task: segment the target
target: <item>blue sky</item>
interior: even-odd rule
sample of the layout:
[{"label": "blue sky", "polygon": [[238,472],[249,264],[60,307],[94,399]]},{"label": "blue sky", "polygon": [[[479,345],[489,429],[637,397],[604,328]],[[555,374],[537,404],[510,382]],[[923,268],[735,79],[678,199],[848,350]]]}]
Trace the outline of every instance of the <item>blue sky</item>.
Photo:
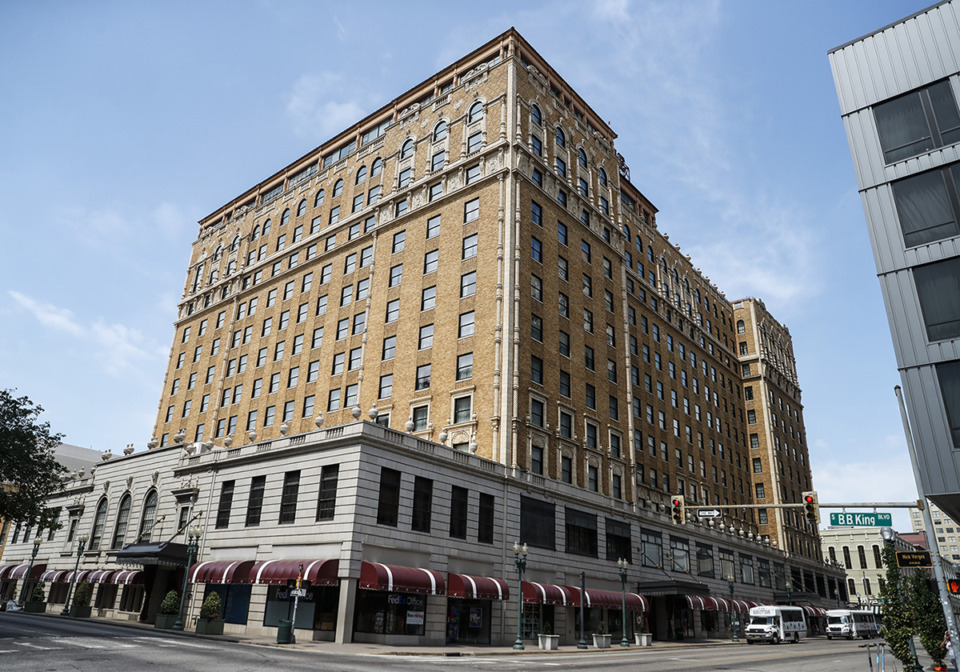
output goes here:
[{"label": "blue sky", "polygon": [[[916,494],[893,388],[900,381],[826,51],[930,5],[927,0],[598,1],[446,3],[236,2],[7,2],[0,9],[0,129],[0,230],[4,240],[0,280],[0,387],[14,387],[45,407],[46,417],[67,442],[117,453],[129,442],[142,449],[152,433],[188,258],[199,218],[486,41],[513,25],[614,129],[634,182],[659,209],[658,224],[730,298],[759,297],[793,333],[815,484],[822,501],[913,500]],[[894,519],[900,529],[910,527],[903,512]]]}]

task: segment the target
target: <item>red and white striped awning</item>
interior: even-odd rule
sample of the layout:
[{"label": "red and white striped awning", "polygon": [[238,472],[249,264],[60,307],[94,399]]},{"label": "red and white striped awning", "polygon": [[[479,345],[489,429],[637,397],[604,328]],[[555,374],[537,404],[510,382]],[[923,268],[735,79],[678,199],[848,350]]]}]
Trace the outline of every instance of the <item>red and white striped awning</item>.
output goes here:
[{"label": "red and white striped awning", "polygon": [[338,571],[339,561],[335,559],[330,560],[271,560],[258,562],[252,565],[248,571],[248,580],[232,581],[236,583],[250,583],[274,585],[284,585],[290,580],[294,580],[299,576],[300,566],[304,567],[302,578],[310,581],[315,586],[336,586],[338,582]]},{"label": "red and white striped awning", "polygon": [[622,608],[625,599],[626,609],[633,611],[649,611],[649,603],[645,597],[636,593],[622,593],[617,591],[613,591],[590,589],[586,589],[586,607],[592,607],[618,609]]},{"label": "red and white striped awning", "polygon": [[92,572],[87,578],[88,583],[110,583],[109,579],[113,574],[115,570],[97,570]]},{"label": "red and white striped awning", "polygon": [[363,561],[361,565],[361,572],[359,584],[360,589],[419,594],[444,595],[445,591],[445,582],[442,574],[434,570],[399,566]]},{"label": "red and white striped awning", "polygon": [[108,578],[107,583],[122,585],[142,585],[144,582],[142,570],[128,570],[126,571],[120,571],[113,574]]},{"label": "red and white striped awning", "polygon": [[526,603],[562,606],[574,606],[579,605],[579,590],[574,590],[568,587],[551,584],[545,584],[523,581],[521,584],[522,600]]},{"label": "red and white striped awning", "polygon": [[63,581],[68,583],[75,579],[76,583],[79,583],[87,579],[91,572],[88,570],[80,570],[76,572],[72,571],[68,572]]},{"label": "red and white striped awning", "polygon": [[508,600],[510,593],[508,584],[504,579],[489,577],[481,577],[462,574],[450,573],[448,577],[449,583],[448,596],[455,598],[490,600]]},{"label": "red and white striped awning", "polygon": [[729,600],[722,598],[718,598],[706,596],[698,596],[686,595],[685,597],[688,605],[691,609],[703,611],[712,611],[729,612],[730,606]]},{"label": "red and white striped awning", "polygon": [[35,579],[39,579],[46,570],[46,564],[34,564],[31,570],[30,564],[22,564],[13,567],[3,578],[10,580],[21,579],[25,577],[29,570],[29,578]]},{"label": "red and white striped awning", "polygon": [[801,607],[807,616],[820,617],[825,616],[826,610],[822,608],[818,607],[805,605],[801,605]]},{"label": "red and white striped awning", "polygon": [[250,572],[256,563],[252,561],[211,561],[198,563],[190,569],[190,581],[194,583],[235,584],[250,583]]},{"label": "red and white striped awning", "polygon": [[68,570],[47,570],[41,575],[40,580],[44,582],[48,582],[55,583],[64,582],[64,577],[68,574]]}]

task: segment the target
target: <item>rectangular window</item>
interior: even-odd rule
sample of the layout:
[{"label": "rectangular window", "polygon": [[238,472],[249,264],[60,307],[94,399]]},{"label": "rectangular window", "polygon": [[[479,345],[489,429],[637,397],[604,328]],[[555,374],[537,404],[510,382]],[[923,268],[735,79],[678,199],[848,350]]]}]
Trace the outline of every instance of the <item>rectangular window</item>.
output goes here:
[{"label": "rectangular window", "polygon": [[478,248],[478,234],[472,234],[464,238],[462,244],[462,259],[465,260],[476,256]]},{"label": "rectangular window", "polygon": [[421,304],[421,311],[431,310],[435,307],[436,301],[436,286],[435,286],[422,289]]},{"label": "rectangular window", "polygon": [[531,255],[534,260],[542,264],[543,253],[542,255],[542,243],[537,237],[533,236],[531,238]]},{"label": "rectangular window", "polygon": [[458,381],[472,378],[473,360],[473,352],[459,355],[457,359],[457,367],[456,380]]},{"label": "rectangular window", "polygon": [[521,495],[520,520],[520,539],[531,546],[555,551],[555,504],[527,497]]},{"label": "rectangular window", "polygon": [[479,498],[478,521],[478,536],[477,541],[480,543],[494,543],[495,505],[495,496],[488,494],[480,493]]},{"label": "rectangular window", "polygon": [[235,482],[231,480],[222,483],[216,518],[216,529],[223,529],[228,528],[234,490]]},{"label": "rectangular window", "polygon": [[466,488],[456,486],[452,486],[451,491],[449,536],[452,538],[467,539],[468,502],[469,492]]},{"label": "rectangular window", "polygon": [[597,516],[565,506],[565,528],[566,546],[564,550],[568,553],[592,557],[598,557]]},{"label": "rectangular window", "polygon": [[958,225],[958,186],[960,186],[960,164],[954,164],[948,168],[924,172],[892,183],[892,189],[899,217],[904,243],[908,248],[955,236],[960,232]]},{"label": "rectangular window", "polygon": [[377,518],[378,524],[396,527],[398,523],[401,472],[390,469],[382,466],[380,479]]},{"label": "rectangular window", "polygon": [[472,406],[472,397],[466,396],[454,399],[454,423],[460,423],[469,422],[471,418]]},{"label": "rectangular window", "polygon": [[472,153],[480,149],[482,142],[482,132],[477,132],[468,136],[467,145],[467,154]]},{"label": "rectangular window", "polygon": [[474,318],[475,314],[473,310],[460,315],[459,319],[458,338],[463,338],[475,335],[474,334],[475,321]]},{"label": "rectangular window", "polygon": [[651,567],[658,568],[662,567],[662,537],[659,532],[643,529],[641,532],[641,547],[642,565],[646,567]]},{"label": "rectangular window", "polygon": [[425,405],[412,408],[412,417],[414,424],[414,431],[426,431],[427,426],[429,407]]},{"label": "rectangular window", "polygon": [[431,348],[433,344],[433,324],[421,326],[419,330],[418,345],[418,349],[422,350],[424,349]]},{"label": "rectangular window", "polygon": [[284,476],[283,488],[281,494],[280,512],[278,522],[280,524],[290,524],[295,523],[297,502],[300,479],[300,470],[294,471],[286,472]]},{"label": "rectangular window", "polygon": [[427,389],[430,387],[431,375],[431,363],[417,366],[416,373],[415,390]]},{"label": "rectangular window", "polygon": [[936,369],[951,435],[953,447],[960,447],[960,360],[937,364]]},{"label": "rectangular window", "polygon": [[424,259],[424,269],[423,273],[426,274],[431,273],[436,271],[438,266],[439,252],[438,250],[433,250],[426,253]]},{"label": "rectangular window", "polygon": [[605,525],[606,547],[606,560],[615,561],[622,558],[631,563],[633,560],[632,555],[631,526],[627,523],[613,519],[605,518]]},{"label": "rectangular window", "polygon": [[416,531],[429,533],[431,528],[433,480],[418,476],[415,478],[411,530]]},{"label": "rectangular window", "polygon": [[383,399],[388,398],[392,396],[393,374],[385,374],[380,376],[378,398]]},{"label": "rectangular window", "polygon": [[960,116],[949,82],[944,80],[880,104],[873,108],[879,137],[886,163],[892,163],[960,140]]},{"label": "rectangular window", "polygon": [[395,357],[396,345],[396,336],[390,336],[383,339],[382,350],[382,359],[385,360],[393,359]]},{"label": "rectangular window", "polygon": [[260,522],[264,495],[266,475],[252,477],[245,521],[245,526],[257,526]]},{"label": "rectangular window", "polygon": [[334,519],[338,481],[339,465],[324,465],[321,470],[321,474],[320,487],[316,517],[316,521],[326,521]]},{"label": "rectangular window", "polygon": [[470,184],[474,182],[480,178],[482,174],[480,164],[476,164],[467,168],[465,178],[465,183]]},{"label": "rectangular window", "polygon": [[928,340],[933,341],[950,339],[960,336],[960,303],[955,299],[960,293],[960,258],[955,257],[947,260],[915,267],[914,274],[919,302],[921,307]]},{"label": "rectangular window", "polygon": [[476,291],[476,271],[472,271],[461,275],[460,298],[463,298],[475,295]]},{"label": "rectangular window", "polygon": [[479,198],[475,198],[467,202],[464,207],[464,223],[467,223],[479,219]]}]

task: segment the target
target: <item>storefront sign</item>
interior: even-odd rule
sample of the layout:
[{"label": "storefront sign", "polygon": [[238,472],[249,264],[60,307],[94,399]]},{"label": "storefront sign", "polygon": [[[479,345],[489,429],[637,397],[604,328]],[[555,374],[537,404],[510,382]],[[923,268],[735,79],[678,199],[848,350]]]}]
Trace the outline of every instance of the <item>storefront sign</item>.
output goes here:
[{"label": "storefront sign", "polygon": [[412,611],[408,610],[406,613],[406,621],[408,625],[424,625],[424,611]]},{"label": "storefront sign", "polygon": [[483,612],[481,607],[471,607],[469,611],[469,627],[477,629],[481,628],[483,623],[482,614]]}]

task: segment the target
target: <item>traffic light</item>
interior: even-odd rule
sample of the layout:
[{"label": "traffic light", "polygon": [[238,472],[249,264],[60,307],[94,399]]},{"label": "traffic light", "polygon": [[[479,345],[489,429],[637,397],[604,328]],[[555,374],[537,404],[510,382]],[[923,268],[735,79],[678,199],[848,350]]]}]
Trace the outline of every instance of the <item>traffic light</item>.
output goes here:
[{"label": "traffic light", "polygon": [[684,496],[680,495],[676,495],[672,498],[671,505],[671,515],[673,523],[678,525],[685,524],[686,518]]},{"label": "traffic light", "polygon": [[819,523],[819,512],[817,495],[816,491],[808,491],[802,493],[802,500],[805,520],[812,523]]}]

